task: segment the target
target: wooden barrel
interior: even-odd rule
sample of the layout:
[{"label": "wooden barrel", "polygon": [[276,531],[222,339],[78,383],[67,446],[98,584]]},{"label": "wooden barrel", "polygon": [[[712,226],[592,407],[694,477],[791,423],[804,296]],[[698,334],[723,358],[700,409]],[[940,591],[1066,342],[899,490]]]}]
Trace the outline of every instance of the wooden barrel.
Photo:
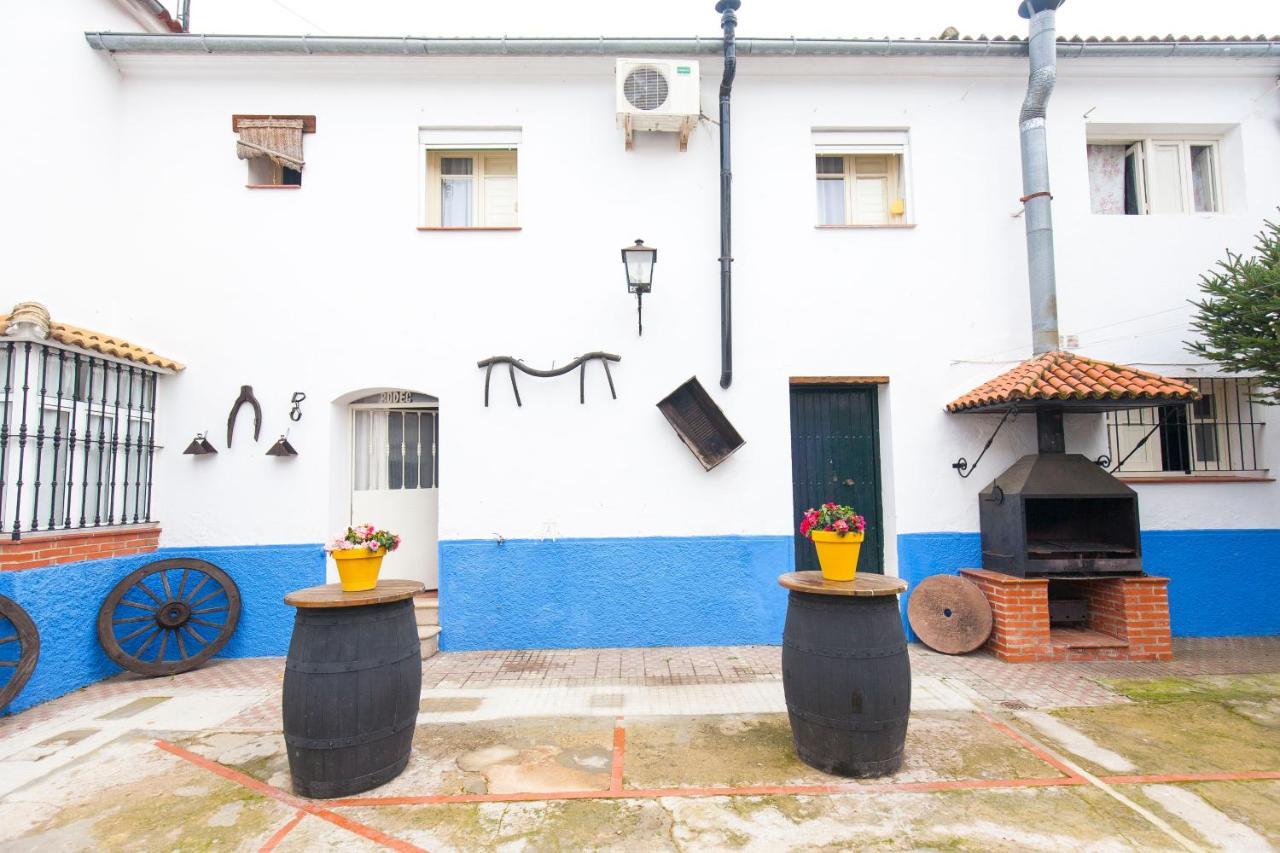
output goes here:
[{"label": "wooden barrel", "polygon": [[287,660],[283,688],[283,726],[294,792],[307,797],[338,797],[365,791],[393,779],[404,770],[410,755],[421,691],[421,660],[411,594],[402,600],[358,606],[299,605]]},{"label": "wooden barrel", "polygon": [[[822,771],[844,777],[874,777],[894,773],[902,762],[910,708],[911,674],[896,590],[864,595],[803,592],[791,589],[785,626],[782,657],[784,691],[797,755],[807,764]],[[873,580],[902,585],[899,581],[872,576]],[[857,581],[839,585],[849,587]]]}]

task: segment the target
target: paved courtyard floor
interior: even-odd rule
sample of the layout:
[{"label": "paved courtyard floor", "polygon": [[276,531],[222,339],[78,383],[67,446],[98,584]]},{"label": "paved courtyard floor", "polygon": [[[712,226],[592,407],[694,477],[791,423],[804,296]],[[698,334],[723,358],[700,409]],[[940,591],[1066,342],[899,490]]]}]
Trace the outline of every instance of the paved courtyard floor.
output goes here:
[{"label": "paved courtyard floor", "polygon": [[853,782],[814,771],[795,759],[783,702],[778,647],[674,648],[443,653],[424,663],[424,684],[413,757],[400,778],[353,798],[309,801],[292,795],[280,726],[281,659],[223,660],[182,676],[154,680],[122,675],[0,721],[0,850],[635,850],[1187,850],[1280,850],[1280,637],[1176,641],[1174,663],[1003,664],[984,654],[946,658],[913,645],[913,709],[903,769],[890,778]]}]

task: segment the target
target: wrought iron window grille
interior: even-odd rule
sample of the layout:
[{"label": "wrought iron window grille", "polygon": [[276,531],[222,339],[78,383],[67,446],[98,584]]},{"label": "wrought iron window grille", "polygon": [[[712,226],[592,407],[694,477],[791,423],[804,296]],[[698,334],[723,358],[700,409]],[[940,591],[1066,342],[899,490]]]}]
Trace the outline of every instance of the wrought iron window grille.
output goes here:
[{"label": "wrought iron window grille", "polygon": [[1198,389],[1201,397],[1193,402],[1109,412],[1106,417],[1109,459],[1120,460],[1111,470],[1115,474],[1204,476],[1261,474],[1268,469],[1262,451],[1262,430],[1266,423],[1258,418],[1258,403],[1254,402],[1255,383],[1248,379],[1210,378],[1184,379]]},{"label": "wrought iron window grille", "polygon": [[35,340],[17,339],[0,342],[0,535],[19,541],[27,533],[90,529],[150,523],[155,443],[156,371]]}]

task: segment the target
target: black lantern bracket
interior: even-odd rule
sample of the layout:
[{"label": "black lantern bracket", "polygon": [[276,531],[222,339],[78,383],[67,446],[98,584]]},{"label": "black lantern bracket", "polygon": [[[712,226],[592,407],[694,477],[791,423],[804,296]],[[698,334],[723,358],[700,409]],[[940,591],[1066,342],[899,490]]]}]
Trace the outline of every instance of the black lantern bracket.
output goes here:
[{"label": "black lantern bracket", "polygon": [[957,471],[961,479],[967,479],[973,473],[983,457],[1006,422],[1016,419],[1018,412],[1018,407],[1015,402],[1006,412],[1000,422],[987,440],[978,456],[971,465],[963,455],[950,466]]},{"label": "black lantern bracket", "polygon": [[507,364],[513,391],[518,406],[522,406],[515,375],[516,368],[528,375],[541,378],[556,377],[580,367],[580,404],[585,404],[585,368],[588,361],[599,360],[603,365],[613,399],[617,399],[616,391],[609,367],[609,362],[619,362],[622,358],[618,355],[601,351],[587,353],[574,359],[563,367],[546,370],[541,370],[527,366],[520,360],[510,356],[495,356],[478,361],[476,366],[486,368],[484,404],[487,408],[489,404],[489,388],[493,367],[498,364]]}]

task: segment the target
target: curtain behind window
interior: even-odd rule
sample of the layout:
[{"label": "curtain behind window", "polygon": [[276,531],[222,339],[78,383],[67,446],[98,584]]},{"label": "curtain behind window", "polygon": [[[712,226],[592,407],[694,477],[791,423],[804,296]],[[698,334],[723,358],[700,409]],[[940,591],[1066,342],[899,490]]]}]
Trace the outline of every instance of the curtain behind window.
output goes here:
[{"label": "curtain behind window", "polygon": [[1097,214],[1125,214],[1125,169],[1124,165],[1126,146],[1122,144],[1116,145],[1104,145],[1088,144],[1087,154],[1090,194],[1091,212]]}]

